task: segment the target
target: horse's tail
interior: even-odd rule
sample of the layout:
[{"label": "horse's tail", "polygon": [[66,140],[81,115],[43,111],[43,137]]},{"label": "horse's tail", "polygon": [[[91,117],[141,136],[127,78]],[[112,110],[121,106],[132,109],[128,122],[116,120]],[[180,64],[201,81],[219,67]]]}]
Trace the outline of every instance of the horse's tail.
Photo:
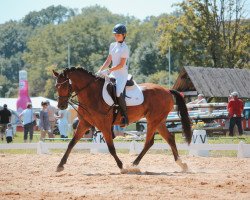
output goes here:
[{"label": "horse's tail", "polygon": [[178,114],[181,120],[183,132],[184,132],[185,138],[188,144],[190,144],[192,138],[191,123],[185,102],[184,98],[181,95],[178,91],[174,90],[170,90],[171,94],[173,94],[174,95],[176,99],[177,109]]}]

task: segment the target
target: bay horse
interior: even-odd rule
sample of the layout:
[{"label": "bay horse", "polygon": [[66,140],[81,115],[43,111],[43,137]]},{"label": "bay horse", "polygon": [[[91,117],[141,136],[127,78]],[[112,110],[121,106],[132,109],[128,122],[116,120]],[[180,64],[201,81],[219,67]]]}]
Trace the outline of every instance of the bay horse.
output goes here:
[{"label": "bay horse", "polygon": [[[53,70],[54,77],[56,77],[56,87],[58,94],[58,109],[66,109],[70,100],[73,96],[77,96],[79,104],[78,109],[79,122],[73,138],[69,143],[68,147],[57,168],[57,171],[62,171],[70,153],[75,144],[82,138],[85,133],[91,126],[95,126],[102,132],[110,153],[114,158],[121,171],[123,170],[123,164],[117,156],[113,141],[112,132],[112,125],[120,125],[122,117],[119,113],[113,123],[113,107],[111,107],[104,102],[102,95],[102,91],[105,79],[95,75],[82,68],[72,68],[63,70],[60,74]],[[158,131],[161,136],[165,139],[170,146],[176,163],[181,167],[183,171],[187,170],[187,165],[180,160],[178,153],[174,135],[169,132],[166,126],[166,119],[169,113],[174,107],[174,97],[175,97],[182,124],[182,128],[185,136],[186,142],[190,144],[192,135],[190,121],[186,105],[183,97],[176,90],[168,90],[156,84],[150,83],[138,84],[143,88],[144,102],[140,105],[127,107],[127,111],[129,123],[135,122],[146,116],[147,124],[147,129],[146,138],[143,150],[133,162],[133,166],[137,166],[142,158],[154,143],[155,132]]]}]

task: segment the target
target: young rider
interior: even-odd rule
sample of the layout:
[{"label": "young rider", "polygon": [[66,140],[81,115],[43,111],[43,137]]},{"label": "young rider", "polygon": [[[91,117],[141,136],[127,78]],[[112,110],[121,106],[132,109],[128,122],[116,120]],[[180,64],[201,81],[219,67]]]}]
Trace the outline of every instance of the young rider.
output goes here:
[{"label": "young rider", "polygon": [[[120,106],[122,116],[123,116],[122,124],[124,125],[128,125],[128,119],[127,115],[125,97],[123,93],[127,81],[128,75],[128,69],[127,62],[129,58],[129,49],[125,42],[126,35],[127,31],[126,30],[126,26],[122,24],[118,24],[113,28],[113,32],[115,39],[116,42],[110,44],[109,50],[109,54],[106,60],[102,66],[100,68],[98,72],[101,75],[105,76],[109,74],[110,77],[114,77],[116,80],[116,94],[119,106]],[[110,68],[107,67],[111,64],[111,60],[112,62],[112,67]],[[104,70],[105,68],[109,69]]]}]

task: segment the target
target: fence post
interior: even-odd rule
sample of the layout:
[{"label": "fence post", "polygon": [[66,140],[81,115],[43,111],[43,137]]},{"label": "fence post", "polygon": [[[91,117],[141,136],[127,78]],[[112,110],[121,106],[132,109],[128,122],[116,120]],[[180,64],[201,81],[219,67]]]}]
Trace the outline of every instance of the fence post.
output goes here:
[{"label": "fence post", "polygon": [[37,154],[50,154],[50,152],[45,142],[41,141],[40,140],[37,144]]},{"label": "fence post", "polygon": [[95,144],[95,147],[90,149],[90,153],[94,154],[101,153],[107,153],[109,152],[105,141],[103,137],[103,134],[101,132],[97,132],[96,135],[93,135],[93,144]]},{"label": "fence post", "polygon": [[193,150],[192,148],[192,144],[206,144],[207,142],[207,138],[206,131],[204,130],[194,130],[193,132],[191,146],[190,145],[191,150],[189,151],[189,155],[199,156],[203,156],[205,157],[209,156],[209,150]]},{"label": "fence post", "polygon": [[245,143],[242,141],[240,141],[238,145],[238,150],[237,157],[240,158],[250,158],[250,150],[247,150],[246,146],[245,148]]}]

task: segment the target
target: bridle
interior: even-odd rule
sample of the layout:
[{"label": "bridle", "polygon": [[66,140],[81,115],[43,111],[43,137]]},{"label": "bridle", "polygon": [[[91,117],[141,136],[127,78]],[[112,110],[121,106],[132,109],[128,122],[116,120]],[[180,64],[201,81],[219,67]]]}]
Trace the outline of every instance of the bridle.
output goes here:
[{"label": "bridle", "polygon": [[[60,96],[59,94],[58,99],[63,98],[67,98],[68,100],[69,103],[69,99],[70,100],[76,96],[81,92],[88,87],[94,82],[96,81],[94,80],[91,81],[82,88],[77,91],[73,91],[71,83],[70,84],[71,80],[69,78],[65,78],[67,79],[61,83],[56,83],[56,86],[66,84],[64,83],[68,83],[68,95],[66,96]],[[74,96],[73,93],[73,92],[75,92]]]},{"label": "bridle", "polygon": [[[97,81],[98,79],[91,80],[91,81],[82,88],[77,91],[73,91],[73,89],[71,84],[70,82],[72,81],[68,78],[66,78],[66,80],[60,83],[56,83],[56,86],[61,85],[68,83],[68,95],[66,96],[61,96],[59,95],[57,99],[59,100],[61,97],[61,99],[66,98],[67,103],[71,105],[75,111],[79,114],[80,117],[82,117],[81,115],[75,107],[75,105],[79,106],[87,112],[89,113],[89,116],[91,116],[91,114],[87,109],[86,105],[83,104],[73,99],[76,96],[81,92],[91,85],[93,83]],[[104,115],[108,115],[110,111],[111,111],[114,106],[114,103],[109,109],[107,113]],[[75,94],[72,93],[75,92]]]},{"label": "bridle", "polygon": [[71,98],[73,92],[72,91],[72,87],[70,83],[69,84],[70,79],[67,78],[66,80],[61,83],[56,83],[56,86],[60,85],[59,86],[66,84],[64,83],[68,83],[68,95],[66,96],[60,96],[60,95],[56,98],[59,100],[60,99],[67,98],[67,102],[69,99],[70,98]]}]

